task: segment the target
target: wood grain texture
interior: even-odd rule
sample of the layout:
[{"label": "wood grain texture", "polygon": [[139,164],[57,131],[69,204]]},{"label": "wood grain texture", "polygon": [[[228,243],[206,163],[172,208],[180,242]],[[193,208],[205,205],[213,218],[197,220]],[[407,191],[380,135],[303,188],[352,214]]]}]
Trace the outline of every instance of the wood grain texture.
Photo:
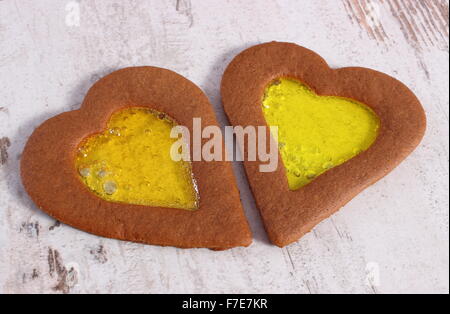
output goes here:
[{"label": "wood grain texture", "polygon": [[445,50],[449,50],[448,41],[449,29],[448,3],[443,0],[427,0],[423,1],[411,0],[344,0],[350,19],[361,26],[368,33],[371,38],[381,42],[387,41],[391,39],[383,24],[384,15],[387,10],[398,24],[406,41],[412,46],[417,49],[421,49],[430,46]]},{"label": "wood grain texture", "polygon": [[[65,1],[3,0],[0,4],[0,129],[2,162],[0,166],[0,293],[140,293],[187,292],[200,293],[243,292],[312,293],[399,293],[426,292],[449,293],[448,176],[449,149],[448,34],[448,1],[438,0],[283,0],[209,1],[195,0],[145,1],[93,0]],[[19,158],[26,140],[34,128],[53,115],[78,108],[88,88],[100,77],[118,68],[137,65],[151,65],[169,68],[189,78],[206,92],[214,106],[220,123],[227,124],[220,101],[219,90],[221,75],[232,58],[246,47],[272,40],[294,42],[314,50],[328,60],[333,67],[354,66],[370,67],[399,78],[417,94],[427,111],[429,129],[421,147],[389,176],[364,192],[331,218],[322,223],[300,241],[283,249],[269,245],[240,164],[235,165],[241,196],[256,240],[251,247],[218,252],[200,249],[188,250],[147,246],[95,237],[58,223],[39,211],[27,197],[19,180]],[[72,18],[79,7],[79,24]]]}]

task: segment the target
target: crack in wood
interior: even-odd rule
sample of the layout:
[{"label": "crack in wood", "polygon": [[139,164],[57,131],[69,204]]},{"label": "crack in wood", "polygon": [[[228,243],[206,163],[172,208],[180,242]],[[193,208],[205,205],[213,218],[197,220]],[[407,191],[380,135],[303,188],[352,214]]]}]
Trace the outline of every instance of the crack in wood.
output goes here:
[{"label": "crack in wood", "polygon": [[39,222],[35,221],[37,222],[23,222],[19,230],[19,233],[25,232],[28,237],[32,238],[37,237],[35,238],[39,237],[40,233],[40,227],[41,229]]},{"label": "crack in wood", "polygon": [[306,286],[309,293],[310,294],[317,294],[318,289],[318,285],[316,280],[315,277],[312,277],[312,282],[309,280],[303,280],[304,285]]},{"label": "crack in wood", "polygon": [[420,1],[398,0],[343,0],[344,6],[351,21],[357,24],[368,33],[369,37],[381,43],[387,43],[390,38],[383,25],[383,15],[388,10],[399,25],[403,36],[409,44],[417,50],[432,46],[448,51],[449,22],[448,3],[442,0],[426,0]]},{"label": "crack in wood", "polygon": [[0,166],[6,164],[7,161],[9,157],[8,153],[8,149],[11,145],[10,139],[8,137],[4,137],[0,139]]},{"label": "crack in wood", "polygon": [[49,247],[47,260],[48,258],[49,273],[51,277],[57,276],[57,283],[52,289],[57,292],[62,292],[60,293],[66,294],[70,293],[71,289],[77,284],[78,280],[78,274],[76,270],[71,266],[68,270],[65,266],[59,252]]},{"label": "crack in wood", "polygon": [[379,42],[384,42],[389,38],[381,22],[380,11],[380,7],[378,3],[372,1],[354,0],[344,0],[344,5],[347,11],[347,13],[351,21],[356,23],[364,29],[365,29],[371,38]]},{"label": "crack in wood", "polygon": [[194,21],[192,11],[192,5],[190,0],[177,0],[176,5],[176,11],[184,15],[188,18],[189,22],[189,27],[192,27],[194,23]]},{"label": "crack in wood", "polygon": [[293,259],[288,248],[289,247],[286,247],[286,251],[288,255],[293,271],[295,272],[296,268],[295,270],[295,265],[293,261]]},{"label": "crack in wood", "polygon": [[22,276],[22,284],[25,284],[31,281],[33,281],[39,278],[40,275],[39,271],[35,268],[34,268],[31,273],[23,273]]}]

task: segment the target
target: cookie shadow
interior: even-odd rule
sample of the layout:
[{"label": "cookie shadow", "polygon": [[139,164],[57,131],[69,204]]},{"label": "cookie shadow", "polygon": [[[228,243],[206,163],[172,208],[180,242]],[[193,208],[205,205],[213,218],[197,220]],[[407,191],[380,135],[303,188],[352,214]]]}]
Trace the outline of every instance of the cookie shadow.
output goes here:
[{"label": "cookie shadow", "polygon": [[[224,111],[220,93],[221,82],[224,71],[231,61],[242,51],[260,43],[254,42],[232,48],[220,56],[219,56],[213,65],[209,73],[201,87],[210,100],[210,101],[213,106],[217,119],[222,129],[226,126],[231,125]],[[233,169],[237,182],[240,194],[242,204],[253,234],[254,240],[261,242],[265,244],[270,244],[270,242],[265,231],[262,218],[257,207],[252,193],[250,189],[248,180],[244,168],[243,163],[234,161],[233,164]]]}]

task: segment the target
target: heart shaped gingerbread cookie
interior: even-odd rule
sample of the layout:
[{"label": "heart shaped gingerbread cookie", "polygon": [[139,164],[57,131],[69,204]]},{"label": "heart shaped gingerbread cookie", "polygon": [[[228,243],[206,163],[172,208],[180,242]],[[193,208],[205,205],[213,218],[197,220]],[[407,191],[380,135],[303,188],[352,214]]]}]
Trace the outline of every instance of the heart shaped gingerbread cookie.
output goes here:
[{"label": "heart shaped gingerbread cookie", "polygon": [[23,152],[21,163],[21,177],[26,190],[37,206],[51,216],[73,227],[101,236],[142,243],[185,248],[203,247],[219,250],[240,246],[248,246],[251,242],[251,234],[242,208],[230,163],[223,161],[175,161],[169,153],[175,139],[171,138],[171,131],[175,125],[182,125],[192,131],[194,118],[201,118],[204,125],[218,126],[212,107],[203,92],[187,79],[169,70],[151,67],[137,67],[119,70],[98,81],[89,91],[80,109],[61,114],[46,121],[33,132]]},{"label": "heart shaped gingerbread cookie", "polygon": [[365,68],[351,68],[331,69],[318,54],[294,44],[273,42],[252,47],[239,54],[228,66],[223,77],[221,89],[223,105],[231,124],[244,127],[274,126],[278,128],[279,165],[274,172],[260,172],[261,161],[245,161],[244,165],[255,201],[262,215],[265,227],[272,242],[281,247],[296,241],[321,221],[333,214],[363,190],[389,173],[415,149],[423,137],[426,126],[425,113],[417,97],[401,82],[385,74]]}]

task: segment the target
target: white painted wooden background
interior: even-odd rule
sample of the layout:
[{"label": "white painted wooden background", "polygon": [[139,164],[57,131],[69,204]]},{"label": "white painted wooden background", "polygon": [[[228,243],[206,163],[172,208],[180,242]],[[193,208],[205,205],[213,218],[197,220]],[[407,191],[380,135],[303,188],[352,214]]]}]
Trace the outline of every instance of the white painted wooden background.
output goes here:
[{"label": "white painted wooden background", "polygon": [[[448,0],[241,0],[120,1],[116,0],[0,0],[0,293],[262,293],[449,293],[449,144],[449,79]],[[77,108],[91,84],[100,77],[119,68],[136,65],[154,65],[174,70],[198,84],[210,98],[222,123],[226,124],[219,96],[219,83],[225,67],[236,54],[246,47],[271,40],[295,42],[317,51],[334,67],[363,66],[383,71],[402,80],[419,96],[428,114],[429,129],[421,147],[389,176],[360,195],[338,213],[318,226],[300,241],[282,250],[269,244],[239,164],[235,168],[245,207],[255,238],[252,247],[219,252],[204,249],[186,250],[141,245],[96,237],[57,223],[36,208],[24,192],[18,177],[19,158],[26,140],[36,126],[56,114]]]}]

